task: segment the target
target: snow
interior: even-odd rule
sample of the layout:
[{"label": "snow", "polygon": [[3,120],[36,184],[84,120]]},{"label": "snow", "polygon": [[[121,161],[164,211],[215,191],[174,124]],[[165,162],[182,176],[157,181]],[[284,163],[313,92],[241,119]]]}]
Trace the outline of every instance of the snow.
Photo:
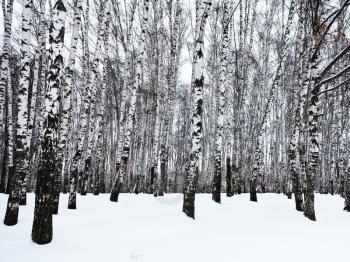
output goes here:
[{"label": "snow", "polygon": [[[214,203],[209,194],[196,195],[196,220],[189,219],[181,212],[182,204],[182,194],[172,194],[159,198],[148,195],[121,194],[118,203],[111,203],[107,194],[96,196],[77,196],[77,210],[67,210],[67,195],[61,195],[59,215],[54,217],[54,236],[52,244],[41,246],[32,243],[30,235],[33,216],[34,194],[28,194],[28,206],[20,207],[19,224],[10,228],[0,223],[0,260],[4,262],[33,261],[67,262],[76,261],[115,261],[126,262],[130,261],[151,262],[165,261],[204,262],[208,261],[233,262],[266,261],[270,262],[307,261],[332,261],[347,262],[348,238],[350,231],[350,214],[342,211],[343,198],[324,195],[316,195],[316,206],[317,222],[310,222],[300,213],[294,210],[294,202],[282,195],[272,194],[258,195],[259,203],[249,202],[249,195],[245,194],[228,198],[223,195],[221,205]],[[2,220],[5,211],[7,196],[0,194],[0,215]]]}]

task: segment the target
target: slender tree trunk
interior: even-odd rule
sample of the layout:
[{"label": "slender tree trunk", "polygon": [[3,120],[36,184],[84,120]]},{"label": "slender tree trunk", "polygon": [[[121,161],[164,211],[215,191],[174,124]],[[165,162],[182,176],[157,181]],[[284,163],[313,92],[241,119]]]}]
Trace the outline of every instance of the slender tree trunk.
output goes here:
[{"label": "slender tree trunk", "polygon": [[100,107],[97,112],[96,122],[98,127],[97,146],[96,169],[94,173],[93,179],[93,183],[94,187],[93,189],[94,195],[98,195],[100,191],[100,177],[103,175],[99,173],[104,169],[100,164],[102,159],[102,145],[105,124],[106,102],[106,95],[108,84],[109,73],[108,69],[109,63],[109,53],[110,49],[109,38],[109,21],[110,17],[109,6],[108,8],[105,22],[104,39],[105,50],[103,68],[103,83],[101,88],[100,93],[101,98]]},{"label": "slender tree trunk", "polygon": [[221,192],[222,170],[222,156],[223,158],[222,148],[224,116],[225,102],[227,79],[227,62],[228,58],[229,38],[229,10],[228,1],[225,0],[223,4],[223,33],[221,51],[220,59],[221,65],[219,84],[218,91],[218,105],[216,125],[215,151],[214,156],[214,172],[213,179],[212,198],[215,202],[220,203],[221,201]]},{"label": "slender tree trunk", "polygon": [[19,85],[18,102],[17,132],[15,140],[16,148],[14,158],[14,174],[11,180],[11,192],[8,200],[4,223],[7,225],[17,225],[19,204],[25,204],[26,200],[26,193],[25,189],[27,172],[27,153],[28,153],[26,141],[27,133],[27,118],[28,92],[30,72],[29,63],[30,65],[30,30],[31,12],[33,1],[31,0],[23,0],[22,25],[21,58],[21,65]]},{"label": "slender tree trunk", "polygon": [[226,160],[226,193],[227,197],[232,197],[233,195],[234,182],[233,179],[234,179],[232,175],[231,162],[230,157],[227,157]]},{"label": "slender tree trunk", "polygon": [[60,99],[59,95],[62,87],[61,76],[63,69],[63,58],[62,54],[64,45],[66,10],[62,0],[57,0],[53,8],[53,15],[50,27],[49,46],[49,71],[47,77],[47,94],[45,100],[45,111],[44,134],[42,142],[42,154],[37,177],[35,203],[34,218],[32,230],[32,241],[38,244],[46,244],[51,242],[52,238],[52,218],[53,204],[54,178],[56,167],[56,155],[58,147],[59,137],[59,109]]},{"label": "slender tree trunk", "polygon": [[65,70],[65,79],[63,92],[64,94],[62,100],[63,105],[61,119],[59,129],[59,139],[57,155],[57,163],[55,173],[54,193],[53,208],[53,215],[58,213],[59,200],[59,196],[61,187],[61,179],[63,171],[64,155],[67,143],[67,139],[69,127],[69,113],[71,109],[71,97],[75,66],[75,60],[77,51],[77,47],[79,36],[79,29],[81,24],[82,6],[82,0],[76,0],[74,7],[74,14],[73,25],[70,48],[69,58],[69,62]]},{"label": "slender tree trunk", "polygon": [[295,7],[295,2],[296,1],[292,0],[289,11],[289,13],[286,27],[282,37],[282,53],[272,85],[268,95],[268,100],[264,109],[262,120],[259,128],[258,139],[255,151],[254,161],[253,168],[253,173],[250,180],[250,200],[257,203],[257,186],[258,182],[257,180],[262,178],[263,151],[263,134],[267,121],[267,117],[271,110],[271,104],[275,94],[275,90],[277,86],[280,82],[281,78],[284,74],[284,66],[287,56],[286,48],[290,35],[290,30],[293,20],[294,11]]},{"label": "slender tree trunk", "polygon": [[[10,77],[10,51],[11,43],[10,43],[12,32],[13,6],[13,0],[8,0],[5,9],[5,0],[3,3],[4,34],[3,39],[3,47],[1,59],[0,89],[0,169],[1,181],[0,192],[5,193],[6,183],[7,176],[6,163],[7,158],[6,153],[8,154],[9,141],[9,137],[6,137],[6,131],[11,135],[9,128],[11,123],[7,122],[7,131],[4,124],[5,123],[6,102],[5,104],[6,96],[6,90],[8,94],[8,99],[12,99],[9,93],[12,89]],[[7,103],[8,107],[13,105],[8,101]],[[8,116],[7,121],[10,120]],[[7,139],[7,143],[5,142]],[[11,111],[12,114],[12,108]]]},{"label": "slender tree trunk", "polygon": [[[85,179],[83,179],[83,173],[80,171],[79,173],[79,162],[83,156],[84,143],[86,136],[88,138],[90,113],[91,91],[92,86],[91,83],[94,83],[95,79],[90,79],[96,76],[93,73],[90,77],[90,64],[88,44],[88,33],[89,23],[90,23],[88,14],[89,12],[89,4],[87,4],[85,12],[86,12],[85,20],[84,22],[85,28],[82,41],[84,46],[84,60],[83,69],[86,86],[85,96],[83,102],[83,109],[80,121],[80,126],[79,135],[77,141],[76,148],[70,169],[70,186],[68,202],[68,209],[76,209],[76,195],[77,187],[84,191],[85,187]],[[99,7],[99,15],[103,15],[104,6],[102,2]],[[100,52],[99,45],[97,45],[96,50],[95,57],[100,57]],[[98,28],[100,31],[101,27]],[[83,195],[85,192],[82,192]]]},{"label": "slender tree trunk", "polygon": [[191,146],[189,166],[187,168],[184,189],[184,193],[183,212],[189,217],[194,218],[195,212],[195,194],[197,185],[198,163],[202,149],[202,117],[204,77],[204,35],[205,27],[212,1],[196,0],[196,16],[195,39],[195,48],[194,52],[192,80],[191,101]]},{"label": "slender tree trunk", "polygon": [[344,211],[350,212],[350,158],[348,161],[348,165],[346,174],[345,191],[345,202]]},{"label": "slender tree trunk", "polygon": [[136,103],[137,94],[138,90],[140,90],[142,82],[142,66],[143,58],[145,50],[146,32],[148,21],[149,4],[149,0],[144,0],[143,5],[143,17],[141,27],[141,36],[138,59],[137,58],[135,73],[135,80],[131,95],[129,111],[127,117],[125,133],[123,140],[123,144],[120,165],[116,179],[113,183],[110,198],[111,202],[118,202],[118,199],[120,191],[126,172],[130,151],[131,137],[134,124],[134,119]]},{"label": "slender tree trunk", "polygon": [[292,184],[294,196],[295,198],[296,210],[301,211],[303,211],[303,198],[301,185],[299,176],[298,159],[298,148],[300,132],[299,130],[300,126],[300,105],[298,105],[296,112],[295,123],[293,132],[289,147],[289,155],[290,165]]},{"label": "slender tree trunk", "polygon": [[176,4],[175,16],[172,35],[171,34],[170,67],[169,78],[168,97],[168,101],[166,106],[163,137],[161,144],[161,157],[160,155],[161,173],[159,195],[163,195],[165,189],[166,183],[166,174],[165,174],[167,166],[169,154],[169,144],[172,138],[173,112],[174,102],[175,98],[176,80],[176,72],[177,62],[176,64],[178,49],[179,20],[182,10],[180,5],[180,1],[177,1]]}]

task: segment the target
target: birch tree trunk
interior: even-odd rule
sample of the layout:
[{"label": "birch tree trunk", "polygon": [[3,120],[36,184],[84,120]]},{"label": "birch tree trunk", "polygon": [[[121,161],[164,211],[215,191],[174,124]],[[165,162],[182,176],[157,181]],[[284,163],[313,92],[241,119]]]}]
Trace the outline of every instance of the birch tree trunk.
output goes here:
[{"label": "birch tree trunk", "polygon": [[348,166],[346,171],[345,194],[345,202],[344,211],[350,212],[350,158],[348,161]]},{"label": "birch tree trunk", "polygon": [[46,244],[51,242],[52,238],[52,222],[54,178],[56,167],[56,157],[59,139],[58,135],[59,131],[59,115],[60,95],[62,86],[61,79],[61,75],[64,67],[62,54],[63,50],[65,30],[66,9],[62,0],[57,0],[53,8],[53,15],[50,27],[49,44],[49,71],[47,77],[47,93],[45,99],[44,135],[41,143],[42,149],[42,154],[37,177],[35,203],[34,218],[32,230],[32,241],[38,244]]},{"label": "birch tree trunk", "polygon": [[259,128],[258,139],[255,151],[253,170],[253,173],[250,180],[250,200],[256,202],[257,202],[257,180],[262,178],[263,151],[263,132],[265,128],[267,121],[267,117],[271,110],[271,103],[274,97],[276,87],[279,84],[284,71],[284,64],[286,60],[286,49],[287,45],[290,35],[290,30],[293,20],[294,11],[295,7],[295,2],[296,1],[292,0],[290,7],[289,12],[287,23],[285,30],[282,36],[282,53],[272,85],[268,95],[268,100],[264,109],[263,116],[260,127]]},{"label": "birch tree trunk", "polygon": [[18,102],[17,133],[15,138],[16,148],[14,156],[14,174],[11,180],[11,192],[8,200],[4,223],[7,225],[17,225],[19,204],[25,204],[26,200],[26,187],[25,189],[27,172],[27,158],[28,150],[26,142],[27,136],[27,121],[28,117],[27,113],[28,101],[28,94],[30,71],[29,65],[30,63],[30,39],[31,35],[30,30],[31,12],[33,1],[31,0],[23,0],[22,23],[22,30],[21,53],[21,65],[19,85]]},{"label": "birch tree trunk", "polygon": [[47,61],[47,51],[46,44],[47,38],[46,29],[48,28],[45,15],[46,9],[46,0],[41,0],[40,5],[39,24],[40,22],[38,41],[38,48],[40,49],[41,63],[38,74],[38,96],[35,111],[35,126],[32,131],[31,138],[32,147],[29,153],[31,158],[35,155],[39,155],[40,143],[42,136],[43,121],[44,113],[44,101],[46,93],[46,83]]},{"label": "birch tree trunk", "polygon": [[53,214],[58,214],[59,198],[61,183],[61,178],[63,170],[64,154],[67,142],[67,138],[69,127],[69,113],[71,109],[71,98],[72,88],[74,80],[75,60],[77,51],[77,47],[79,36],[79,29],[81,24],[82,6],[82,0],[76,0],[74,7],[74,13],[73,26],[71,40],[69,57],[68,64],[65,69],[65,78],[62,102],[63,106],[59,130],[59,140],[57,154],[57,162],[55,174],[54,193],[53,210]]},{"label": "birch tree trunk", "polygon": [[[84,85],[86,82],[86,88],[85,95],[83,100],[82,113],[80,120],[80,130],[78,131],[78,135],[75,153],[70,167],[70,179],[68,205],[68,209],[76,209],[76,193],[78,185],[78,181],[79,161],[81,160],[83,153],[84,140],[85,136],[88,131],[88,123],[90,111],[91,89],[91,85],[88,84],[90,80],[89,69],[90,68],[88,40],[87,38],[88,36],[89,12],[89,1],[87,1],[86,9],[85,22],[85,28],[82,41],[84,48],[84,60],[83,65],[84,81]],[[102,3],[99,7],[102,8]]]},{"label": "birch tree trunk", "polygon": [[205,0],[196,0],[196,15],[195,38],[195,47],[193,59],[191,101],[191,140],[190,161],[186,171],[184,190],[183,212],[189,217],[194,218],[195,212],[195,196],[197,184],[197,178],[199,171],[198,161],[202,150],[202,117],[204,77],[204,39],[205,27],[207,20],[209,11],[212,4],[211,0],[203,1]]},{"label": "birch tree trunk", "polygon": [[[307,155],[307,164],[306,181],[305,202],[304,215],[311,220],[315,221],[316,220],[314,208],[314,194],[316,179],[316,175],[318,164],[319,153],[318,136],[318,128],[319,106],[319,101],[318,94],[320,90],[320,87],[317,83],[317,77],[318,55],[316,55],[311,57],[310,62],[309,82],[310,88],[308,88],[310,91],[310,100],[308,101],[307,118],[308,123],[307,130],[307,144],[308,148]],[[318,38],[316,30],[313,33],[313,46],[311,50],[311,54],[315,53]]]},{"label": "birch tree trunk", "polygon": [[[1,179],[0,192],[5,193],[8,177],[12,177],[8,173],[6,169],[6,161],[8,166],[12,169],[13,163],[12,156],[13,158],[13,148],[12,125],[13,127],[12,118],[12,90],[10,74],[10,65],[9,61],[10,57],[10,49],[11,43],[10,43],[12,32],[13,4],[14,0],[8,0],[6,8],[3,10],[7,12],[3,14],[4,24],[4,28],[3,45],[1,61],[0,88],[0,169]],[[7,91],[7,96],[8,100],[7,105],[7,135],[6,133],[6,129],[4,125],[5,121],[5,109],[6,105],[5,101],[6,95],[6,89]],[[2,3],[5,5],[5,2]]]},{"label": "birch tree trunk", "polygon": [[160,162],[161,168],[161,181],[159,190],[159,194],[161,197],[164,193],[165,182],[166,176],[165,172],[167,165],[169,154],[169,146],[168,144],[172,137],[173,113],[175,95],[176,83],[176,70],[177,64],[176,62],[178,50],[179,19],[182,11],[179,0],[177,0],[175,9],[175,16],[172,35],[171,34],[170,67],[169,78],[168,97],[168,101],[166,106],[164,126],[164,130],[162,139],[161,148]]},{"label": "birch tree trunk", "polygon": [[227,79],[227,68],[229,36],[229,5],[227,0],[223,1],[223,20],[222,27],[223,33],[220,60],[220,75],[218,91],[218,105],[217,112],[216,129],[216,133],[214,155],[214,172],[212,184],[212,198],[215,202],[220,203],[221,201],[221,193],[222,171],[222,159],[223,155],[222,150],[223,130],[224,118],[225,102]]},{"label": "birch tree trunk", "polygon": [[97,152],[96,161],[96,167],[93,178],[93,191],[94,195],[98,195],[100,191],[100,177],[104,177],[102,173],[104,169],[101,165],[102,161],[102,156],[103,136],[105,132],[105,126],[106,100],[106,94],[108,86],[109,70],[108,72],[109,60],[109,53],[110,49],[109,36],[110,35],[109,26],[110,13],[109,6],[107,6],[107,13],[106,18],[107,18],[104,22],[105,26],[104,35],[104,43],[105,49],[103,65],[103,83],[101,87],[100,94],[101,99],[100,105],[97,111],[97,115],[96,119],[98,130],[97,129],[98,134],[97,139],[97,147],[96,154]]},{"label": "birch tree trunk", "polygon": [[[121,95],[119,118],[118,128],[119,127],[117,146],[116,165],[116,170],[118,173],[121,163],[121,158],[123,142],[124,133],[126,118],[125,105],[128,100],[127,93],[128,86],[130,85],[132,68],[132,52],[131,48],[132,46],[131,42],[132,34],[132,30],[134,23],[134,16],[136,9],[137,4],[137,0],[133,0],[131,4],[131,9],[129,13],[129,19],[126,31],[126,39],[124,43],[123,41],[123,45],[125,52],[125,56],[124,75],[124,82],[123,87]],[[116,16],[120,16],[120,14],[116,12]],[[118,26],[122,27],[121,25]]]},{"label": "birch tree trunk", "polygon": [[97,82],[98,78],[98,67],[100,63],[101,55],[101,51],[103,42],[104,32],[108,30],[106,20],[110,19],[109,13],[110,11],[110,4],[109,0],[106,0],[103,5],[101,2],[100,18],[101,20],[98,27],[98,36],[96,44],[96,49],[91,69],[91,76],[89,79],[88,85],[92,87],[88,88],[92,91],[91,96],[90,105],[88,111],[88,115],[89,119],[88,124],[88,129],[86,134],[87,142],[88,140],[84,164],[85,164],[84,170],[84,174],[82,177],[82,186],[81,193],[82,195],[87,193],[88,181],[90,180],[92,160],[91,156],[93,144],[95,136],[96,116],[95,112],[96,108],[96,96],[99,86]]},{"label": "birch tree trunk", "polygon": [[143,0],[143,16],[141,26],[141,31],[139,51],[140,52],[136,63],[135,75],[135,79],[130,100],[130,104],[129,111],[127,115],[126,124],[125,134],[123,138],[123,144],[120,165],[117,176],[113,183],[111,191],[110,200],[113,202],[118,202],[119,193],[125,176],[130,153],[131,136],[134,124],[134,119],[136,103],[137,93],[140,89],[142,84],[142,66],[145,49],[146,34],[148,22],[149,4],[149,0]]},{"label": "birch tree trunk", "polygon": [[304,5],[303,1],[298,1],[299,6],[298,11],[299,17],[297,33],[297,40],[296,47],[298,50],[297,58],[300,59],[297,68],[297,75],[295,79],[295,85],[299,87],[298,89],[296,88],[294,96],[294,102],[293,106],[296,107],[295,111],[294,124],[292,136],[290,140],[288,152],[289,156],[289,161],[291,173],[292,187],[293,192],[295,198],[296,210],[303,211],[303,199],[301,181],[301,171],[299,168],[300,159],[299,156],[299,151],[301,131],[302,122],[303,120],[302,116],[301,107],[303,109],[304,103],[301,101],[305,98],[298,94],[298,90],[302,90],[303,86],[304,69],[302,65],[303,63],[304,49],[304,32],[305,16]]}]

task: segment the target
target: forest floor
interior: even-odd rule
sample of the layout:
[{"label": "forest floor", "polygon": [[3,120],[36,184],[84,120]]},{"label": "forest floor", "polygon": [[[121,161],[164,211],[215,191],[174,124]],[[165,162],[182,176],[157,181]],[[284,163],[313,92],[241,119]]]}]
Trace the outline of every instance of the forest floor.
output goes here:
[{"label": "forest floor", "polygon": [[[343,199],[337,196],[316,195],[316,208],[317,222],[308,221],[302,214],[294,210],[294,202],[283,195],[270,194],[258,195],[258,203],[249,202],[249,195],[245,194],[228,198],[222,195],[222,205],[214,204],[209,194],[196,195],[196,220],[189,219],[182,212],[182,194],[172,194],[156,198],[150,195],[121,194],[118,203],[109,202],[109,195],[104,194],[97,197],[90,195],[83,197],[78,195],[77,210],[67,210],[67,195],[61,195],[59,215],[54,216],[54,236],[51,245],[40,246],[31,242],[31,231],[34,203],[34,194],[28,194],[28,206],[20,207],[19,224],[10,228],[0,223],[0,262],[45,262],[93,262],[126,262],[130,261],[151,262],[202,262],[206,261],[227,262],[277,262],[333,261],[342,262],[349,261],[348,255],[350,228],[350,213],[343,212]],[[0,194],[0,217],[3,219],[6,206],[7,196]]]}]

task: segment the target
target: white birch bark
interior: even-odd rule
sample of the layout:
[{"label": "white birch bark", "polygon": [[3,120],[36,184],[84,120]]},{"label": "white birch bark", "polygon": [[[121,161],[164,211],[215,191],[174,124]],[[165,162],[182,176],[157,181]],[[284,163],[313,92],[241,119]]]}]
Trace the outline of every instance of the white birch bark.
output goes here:
[{"label": "white birch bark", "polygon": [[99,92],[100,98],[100,104],[97,110],[96,122],[97,124],[97,134],[96,166],[93,178],[93,192],[96,196],[100,191],[100,180],[103,175],[102,173],[104,169],[102,165],[101,166],[102,160],[102,155],[103,137],[106,131],[105,126],[106,116],[105,118],[107,102],[106,101],[106,95],[108,86],[109,74],[108,69],[110,46],[109,39],[110,32],[109,27],[110,21],[110,11],[108,6],[107,11],[106,18],[104,22],[105,26],[104,35],[104,41],[105,51],[103,55],[104,59],[103,64],[103,83]]},{"label": "white birch bark", "polygon": [[265,106],[258,135],[254,158],[253,171],[250,181],[250,200],[256,202],[257,200],[256,189],[257,191],[257,180],[262,177],[263,152],[263,134],[267,121],[268,116],[271,110],[271,104],[273,100],[276,87],[280,82],[282,75],[283,77],[284,66],[287,56],[286,48],[289,41],[290,35],[291,26],[293,22],[293,18],[295,6],[295,2],[296,1],[292,0],[289,11],[286,27],[284,33],[282,37],[282,48],[281,46],[282,53],[278,65],[275,76],[272,83],[268,96],[268,100]]},{"label": "white birch bark", "polygon": [[148,22],[149,10],[149,0],[143,0],[143,15],[141,25],[141,32],[140,39],[139,52],[136,63],[134,84],[132,90],[132,95],[131,93],[129,112],[128,110],[125,128],[125,134],[123,138],[123,145],[122,150],[120,167],[118,171],[117,177],[113,183],[111,193],[110,200],[117,203],[119,194],[126,172],[130,151],[131,137],[134,124],[134,119],[136,103],[137,93],[140,89],[142,84],[142,66],[145,49],[146,34]]},{"label": "white birch bark", "polygon": [[195,38],[195,47],[193,61],[194,62],[192,72],[191,109],[191,146],[189,164],[186,171],[184,194],[183,212],[188,216],[194,218],[194,206],[196,187],[196,182],[199,169],[198,163],[202,149],[202,117],[204,77],[204,36],[206,23],[209,11],[212,4],[211,0],[203,1],[205,0],[196,0],[196,15]]},{"label": "white birch bark", "polygon": [[85,163],[82,190],[82,194],[85,194],[87,190],[87,184],[90,179],[91,169],[91,157],[93,144],[95,135],[96,119],[95,111],[96,105],[96,95],[98,90],[101,86],[97,83],[98,77],[98,68],[100,63],[102,47],[104,34],[107,29],[108,31],[106,20],[110,19],[110,1],[106,0],[103,5],[102,2],[99,13],[100,19],[101,19],[98,28],[98,35],[96,44],[96,48],[93,61],[92,60],[91,75],[88,82],[88,88],[91,92],[90,105],[87,109],[88,125],[86,134],[85,134],[87,142],[87,147],[84,164]]},{"label": "white birch bark", "polygon": [[37,176],[35,204],[33,227],[32,228],[32,241],[38,244],[46,244],[52,241],[52,203],[54,180],[56,159],[56,155],[58,147],[59,133],[59,117],[60,97],[62,85],[61,80],[61,75],[64,68],[63,61],[63,52],[65,29],[66,9],[62,0],[57,0],[53,8],[53,14],[50,27],[49,44],[49,70],[47,76],[47,93],[45,97],[44,134],[41,143],[42,149],[42,153]]},{"label": "white birch bark", "polygon": [[[5,120],[4,122],[5,112],[5,104],[6,90],[9,90],[11,85],[10,78],[9,62],[10,56],[10,49],[11,43],[10,43],[12,32],[13,7],[13,0],[8,0],[5,9],[5,1],[3,1],[3,13],[4,25],[3,46],[1,64],[0,87],[0,156],[2,160],[2,154],[4,150],[3,145],[4,147],[4,143],[5,133],[4,126]],[[1,168],[2,164],[0,167]]]},{"label": "white birch bark", "polygon": [[62,105],[63,105],[60,122],[59,131],[59,139],[57,155],[57,162],[55,174],[54,196],[53,211],[54,215],[58,213],[59,196],[61,181],[62,171],[64,159],[64,154],[67,143],[67,139],[69,127],[69,115],[71,108],[71,103],[72,99],[71,97],[74,80],[75,61],[76,59],[77,48],[79,37],[79,29],[81,24],[82,6],[83,0],[76,0],[74,7],[74,13],[72,33],[70,47],[70,51],[67,65],[65,69],[65,78],[63,86],[63,92]]},{"label": "white birch bark", "polygon": [[227,79],[227,65],[228,61],[229,29],[229,24],[230,22],[228,1],[226,0],[223,3],[223,19],[222,28],[223,32],[221,42],[220,67],[219,84],[217,92],[218,104],[217,110],[216,127],[215,141],[214,152],[214,172],[212,184],[212,198],[215,202],[220,203],[221,201],[221,192],[222,170],[222,163],[223,153],[222,149],[223,133],[224,118],[225,102]]},{"label": "white birch bark", "polygon": [[[13,6],[13,0],[8,0],[5,8],[5,1],[3,1],[4,31],[3,41],[2,60],[1,64],[0,85],[0,162],[0,173],[5,177],[1,177],[1,184],[2,188],[0,190],[5,194],[7,182],[9,176],[11,179],[13,168],[13,113],[12,109],[13,103],[12,104],[13,99],[10,70],[10,49],[11,43],[10,43],[12,32]],[[7,97],[7,127],[8,127],[7,134],[5,132],[5,105],[6,107],[5,98]],[[8,170],[1,170],[6,166],[2,161],[6,162],[10,171],[6,172]],[[6,146],[6,138],[6,136],[8,142]],[[6,97],[6,90],[8,95]]]},{"label": "white birch bark", "polygon": [[18,94],[17,101],[18,99],[18,113],[16,126],[17,128],[17,133],[15,138],[16,148],[14,158],[14,176],[12,179],[11,192],[8,201],[4,224],[9,225],[17,224],[19,204],[26,204],[26,187],[27,165],[27,160],[28,150],[26,141],[27,137],[27,124],[28,114],[27,110],[28,104],[28,94],[30,71],[30,39],[31,35],[30,30],[31,12],[33,1],[31,0],[24,0],[22,4],[23,5],[22,18],[22,27],[21,53],[21,64]]},{"label": "white birch bark", "polygon": [[[176,80],[177,63],[178,49],[179,21],[182,10],[180,5],[180,1],[177,0],[175,8],[175,16],[172,35],[171,34],[170,67],[168,89],[168,99],[165,111],[165,117],[161,145],[161,153],[160,158],[161,170],[165,171],[168,160],[169,151],[169,147],[168,143],[172,138],[173,114],[174,102],[175,98]],[[161,176],[161,182],[159,190],[159,195],[163,195],[164,191],[165,181],[166,175],[164,172]]]}]

